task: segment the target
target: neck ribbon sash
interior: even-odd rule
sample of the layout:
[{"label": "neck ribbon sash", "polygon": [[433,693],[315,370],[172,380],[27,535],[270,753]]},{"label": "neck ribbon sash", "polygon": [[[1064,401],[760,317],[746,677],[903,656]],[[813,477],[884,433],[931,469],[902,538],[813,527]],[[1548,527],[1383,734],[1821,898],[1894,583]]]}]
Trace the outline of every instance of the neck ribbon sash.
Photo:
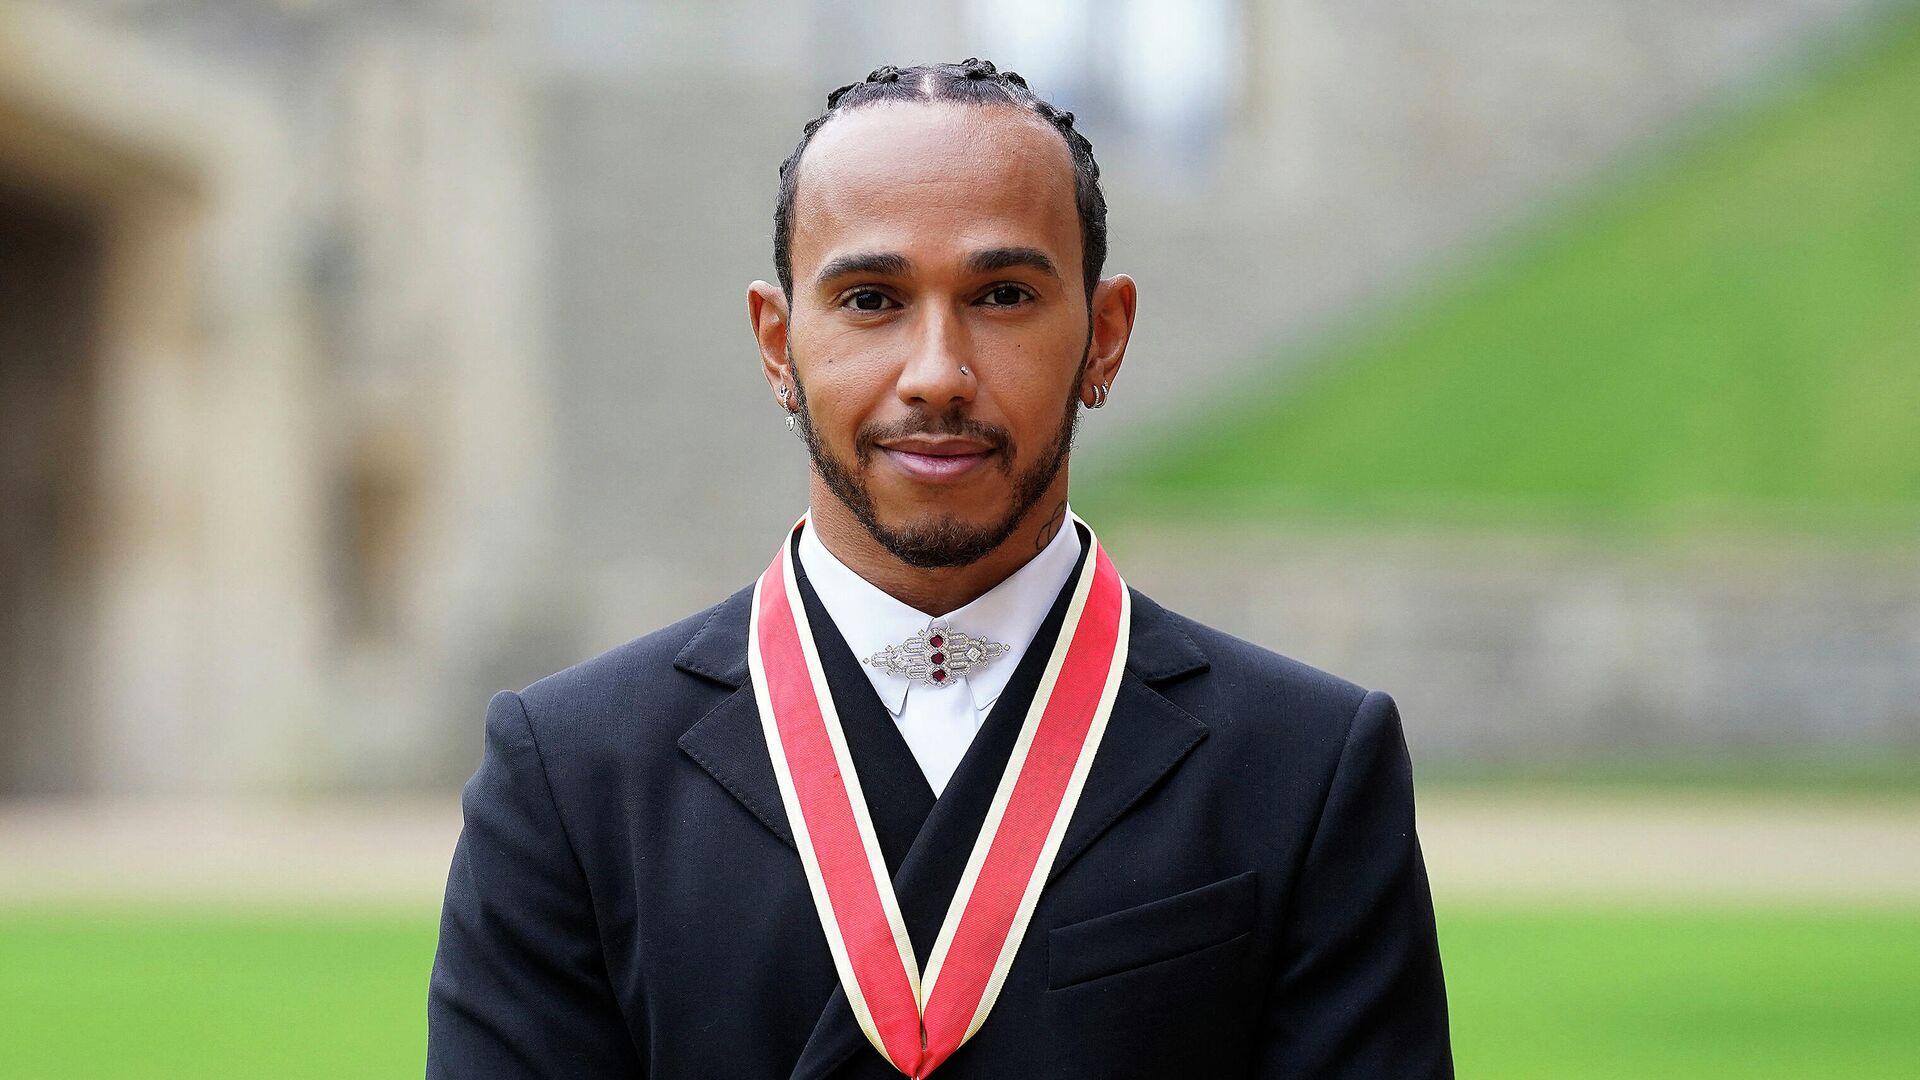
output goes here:
[{"label": "neck ribbon sash", "polygon": [[1096,538],[1071,585],[1071,599],[1051,654],[933,947],[926,970],[920,972],[812,636],[791,564],[791,542],[783,545],[755,586],[749,640],[749,668],[770,757],[816,911],[852,1012],[871,1044],[904,1076],[924,1078],[978,1031],[995,1002],[1039,898],[1106,728],[1125,663],[1129,637],[1131,596]]}]

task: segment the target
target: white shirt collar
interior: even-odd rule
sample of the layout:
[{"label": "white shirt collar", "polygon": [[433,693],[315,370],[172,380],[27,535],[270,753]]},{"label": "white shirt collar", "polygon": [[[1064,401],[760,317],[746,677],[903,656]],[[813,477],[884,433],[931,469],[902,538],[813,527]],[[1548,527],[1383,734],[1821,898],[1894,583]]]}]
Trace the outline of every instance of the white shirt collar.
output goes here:
[{"label": "white shirt collar", "polygon": [[1010,576],[973,601],[945,615],[931,617],[884,592],[841,562],[820,540],[810,523],[803,529],[797,551],[808,580],[887,708],[897,718],[904,712],[909,693],[954,693],[953,687],[913,687],[905,675],[890,673],[864,661],[887,645],[901,643],[938,620],[953,629],[1008,645],[1008,654],[961,678],[978,709],[984,711],[999,697],[1077,563],[1082,546],[1069,509],[1064,524],[1047,546]]}]

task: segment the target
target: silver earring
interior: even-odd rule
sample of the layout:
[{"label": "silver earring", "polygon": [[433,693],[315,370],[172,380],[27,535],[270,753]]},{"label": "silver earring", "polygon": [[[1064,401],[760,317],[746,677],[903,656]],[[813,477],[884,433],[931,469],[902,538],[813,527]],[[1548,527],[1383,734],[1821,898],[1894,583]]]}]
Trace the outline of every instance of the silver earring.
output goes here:
[{"label": "silver earring", "polygon": [[798,434],[795,411],[789,400],[792,391],[789,385],[782,384],[777,391],[782,407],[786,410],[785,424],[790,433]]},{"label": "silver earring", "polygon": [[1093,386],[1095,399],[1090,408],[1096,409],[1103,408],[1107,402],[1109,389],[1109,384],[1097,383]]}]

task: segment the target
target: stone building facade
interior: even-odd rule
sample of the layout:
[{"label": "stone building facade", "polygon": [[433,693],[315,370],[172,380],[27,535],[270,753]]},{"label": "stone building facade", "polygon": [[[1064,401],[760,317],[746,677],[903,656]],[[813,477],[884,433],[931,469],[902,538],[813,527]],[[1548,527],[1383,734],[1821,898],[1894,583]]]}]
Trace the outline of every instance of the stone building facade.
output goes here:
[{"label": "stone building facade", "polygon": [[[1116,268],[1135,274],[1146,298],[1122,393],[1086,432],[1082,453],[1098,460],[1133,419],[1178,414],[1254,354],[1398,283],[1750,82],[1817,36],[1855,25],[1871,0],[1715,0],[1696,4],[1226,0],[1195,4],[634,2],[630,0],[301,0],[0,0],[0,768],[1,796],[383,789],[455,781],[473,768],[485,698],[709,603],[751,578],[775,532],[797,511],[804,465],[764,395],[744,318],[744,284],[770,274],[767,237],[775,167],[828,89],[880,64],[987,54],[1081,114],[1109,175]],[[1419,714],[1438,734],[1473,726],[1462,703]],[[1170,572],[1163,600],[1209,595]],[[1248,617],[1237,628],[1315,637]]]}]

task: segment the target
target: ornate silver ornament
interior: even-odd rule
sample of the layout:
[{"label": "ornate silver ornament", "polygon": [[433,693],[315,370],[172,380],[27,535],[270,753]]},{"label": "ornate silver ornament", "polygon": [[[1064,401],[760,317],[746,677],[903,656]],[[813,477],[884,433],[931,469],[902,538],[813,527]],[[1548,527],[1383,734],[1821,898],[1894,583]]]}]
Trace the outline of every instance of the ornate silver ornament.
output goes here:
[{"label": "ornate silver ornament", "polygon": [[976,667],[1005,655],[1010,649],[1006,644],[989,641],[936,623],[917,632],[905,642],[888,646],[866,659],[865,663],[893,674],[905,675],[915,685],[941,686],[950,684]]}]

